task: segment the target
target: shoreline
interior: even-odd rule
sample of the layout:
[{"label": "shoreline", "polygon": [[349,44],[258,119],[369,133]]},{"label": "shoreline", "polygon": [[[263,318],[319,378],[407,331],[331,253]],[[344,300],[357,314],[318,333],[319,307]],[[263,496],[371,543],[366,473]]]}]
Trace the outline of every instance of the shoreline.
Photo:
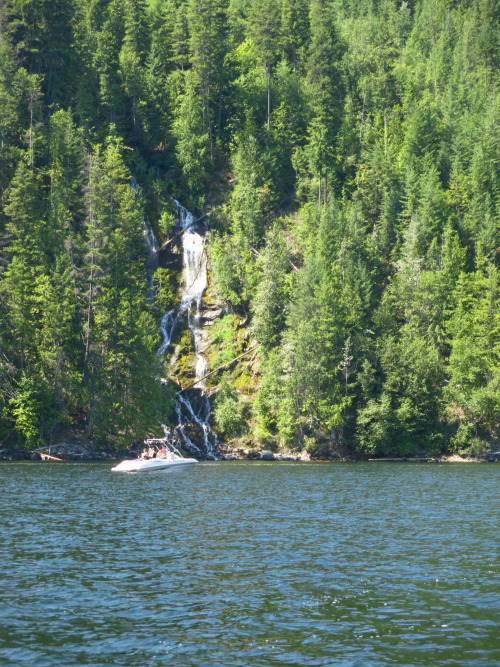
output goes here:
[{"label": "shoreline", "polygon": [[[386,463],[500,463],[500,451],[490,453],[480,457],[463,456],[456,454],[451,454],[405,457],[343,457],[339,455],[328,458],[313,458],[306,452],[272,452],[268,450],[242,450],[228,449],[222,452],[219,461],[248,461],[271,462],[350,463],[357,462]],[[42,461],[48,463],[71,462],[79,461],[86,462],[110,461],[110,462],[136,458],[139,452],[134,449],[113,452],[100,450],[90,444],[77,443],[60,443],[62,444],[44,447],[34,450],[26,450],[10,447],[0,448],[0,461]]]}]

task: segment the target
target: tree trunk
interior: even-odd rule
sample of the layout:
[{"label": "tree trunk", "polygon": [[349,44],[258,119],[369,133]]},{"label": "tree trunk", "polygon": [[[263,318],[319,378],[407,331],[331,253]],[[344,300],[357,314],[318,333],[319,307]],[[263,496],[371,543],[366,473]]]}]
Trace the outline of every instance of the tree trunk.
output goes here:
[{"label": "tree trunk", "polygon": [[268,62],[266,66],[267,72],[267,128],[270,129],[270,122],[271,100],[271,66]]}]

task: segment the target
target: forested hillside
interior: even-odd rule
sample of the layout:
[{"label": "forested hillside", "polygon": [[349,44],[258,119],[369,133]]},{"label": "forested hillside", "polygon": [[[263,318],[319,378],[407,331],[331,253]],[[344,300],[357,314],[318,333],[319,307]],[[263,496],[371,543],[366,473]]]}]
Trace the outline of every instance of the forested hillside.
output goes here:
[{"label": "forested hillside", "polygon": [[173,385],[157,382],[170,360],[158,358],[158,317],[176,300],[177,273],[162,266],[156,271],[154,298],[148,288],[144,220],[149,218],[161,242],[173,236],[173,196],[199,215],[210,213],[207,243],[211,272],[211,294],[224,311],[212,327],[211,370],[255,346],[256,352],[213,377],[215,425],[223,439],[238,438],[268,447],[304,448],[312,454],[403,455],[433,451],[480,452],[500,439],[500,185],[499,0],[43,0],[0,0],[0,439],[35,447],[61,430],[81,429],[92,439],[124,445],[143,437],[171,412]]}]

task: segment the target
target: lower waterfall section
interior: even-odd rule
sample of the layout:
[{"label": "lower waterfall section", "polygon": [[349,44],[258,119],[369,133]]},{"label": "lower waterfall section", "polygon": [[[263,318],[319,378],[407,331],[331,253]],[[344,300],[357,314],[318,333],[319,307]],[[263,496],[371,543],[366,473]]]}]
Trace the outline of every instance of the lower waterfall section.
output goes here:
[{"label": "lower waterfall section", "polygon": [[173,429],[162,425],[166,436],[197,458],[217,459],[217,436],[209,424],[211,408],[209,398],[206,394],[203,379],[207,369],[207,362],[200,349],[202,335],[201,312],[203,293],[207,285],[207,259],[205,249],[205,238],[198,228],[193,214],[176,202],[182,241],[183,271],[182,283],[183,289],[180,306],[165,313],[160,320],[160,329],[163,341],[157,351],[158,356],[163,356],[170,347],[177,328],[185,322],[190,331],[196,360],[195,369],[195,383],[191,389],[177,392],[175,410],[178,423]]}]

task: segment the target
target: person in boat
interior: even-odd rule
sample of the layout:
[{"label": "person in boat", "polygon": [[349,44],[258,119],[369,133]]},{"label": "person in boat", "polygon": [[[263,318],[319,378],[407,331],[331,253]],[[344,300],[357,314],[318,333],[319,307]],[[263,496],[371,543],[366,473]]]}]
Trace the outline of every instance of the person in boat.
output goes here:
[{"label": "person in boat", "polygon": [[150,447],[148,453],[148,458],[152,459],[155,458],[156,458],[156,451],[152,448],[154,447]]},{"label": "person in boat", "polygon": [[167,447],[163,446],[158,453],[158,455],[157,456],[161,458],[166,458],[167,452],[166,448]]},{"label": "person in boat", "polygon": [[148,459],[149,457],[148,449],[146,448],[144,448],[140,455],[140,459]]}]

